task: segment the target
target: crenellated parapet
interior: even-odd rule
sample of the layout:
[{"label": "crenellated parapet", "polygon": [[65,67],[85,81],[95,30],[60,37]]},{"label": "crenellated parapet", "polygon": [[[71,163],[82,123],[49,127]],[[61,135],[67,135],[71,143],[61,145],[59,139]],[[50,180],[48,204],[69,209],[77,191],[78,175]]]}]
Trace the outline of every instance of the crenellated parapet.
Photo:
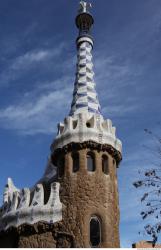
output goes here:
[{"label": "crenellated parapet", "polygon": [[92,141],[101,144],[106,144],[111,146],[115,149],[121,153],[122,153],[122,144],[120,140],[116,138],[116,128],[112,126],[112,124],[111,120],[104,120],[104,119],[101,115],[97,114],[85,113],[86,112],[73,116],[69,116],[65,118],[64,123],[60,123],[58,126],[58,135],[57,135],[55,140],[51,148],[53,152],[55,149],[62,148],[67,145],[73,142],[78,143],[80,143],[88,141]]},{"label": "crenellated parapet", "polygon": [[43,184],[37,184],[32,191],[28,187],[21,190],[17,189],[14,185],[11,179],[9,179],[5,189],[4,196],[4,203],[0,210],[0,231],[4,231],[11,227],[17,227],[23,224],[33,224],[42,221],[49,223],[54,223],[62,220],[62,204],[59,198],[59,191],[60,183],[56,182],[51,183],[49,188],[50,192],[48,201],[46,203],[44,198],[46,194],[44,190]]}]

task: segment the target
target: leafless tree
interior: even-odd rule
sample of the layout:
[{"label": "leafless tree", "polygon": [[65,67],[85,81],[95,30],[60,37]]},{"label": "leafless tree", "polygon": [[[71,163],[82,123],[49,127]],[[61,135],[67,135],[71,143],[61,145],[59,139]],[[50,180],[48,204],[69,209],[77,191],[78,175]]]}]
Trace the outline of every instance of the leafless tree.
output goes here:
[{"label": "leafless tree", "polygon": [[147,234],[152,237],[154,244],[157,242],[158,238],[158,234],[161,233],[161,138],[157,135],[156,135],[151,131],[145,128],[145,132],[155,141],[155,148],[150,148],[146,147],[151,153],[152,151],[155,161],[157,158],[157,162],[152,164],[153,165],[151,169],[145,170],[144,172],[140,171],[139,172],[140,177],[139,180],[134,182],[133,184],[135,188],[143,188],[144,190],[143,195],[141,198],[141,202],[143,205],[143,209],[141,212],[141,216],[143,220],[150,217],[150,216],[156,219],[157,222],[155,223],[148,224],[144,226],[144,229]]}]

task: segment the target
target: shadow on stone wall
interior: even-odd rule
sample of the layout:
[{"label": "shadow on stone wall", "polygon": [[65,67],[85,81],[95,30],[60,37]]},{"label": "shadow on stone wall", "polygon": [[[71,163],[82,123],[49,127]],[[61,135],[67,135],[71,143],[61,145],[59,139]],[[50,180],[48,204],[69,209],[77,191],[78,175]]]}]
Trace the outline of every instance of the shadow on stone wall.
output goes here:
[{"label": "shadow on stone wall", "polygon": [[17,228],[13,228],[13,227],[9,229],[5,232],[1,232],[0,235],[0,248],[73,248],[74,246],[74,237],[71,235],[65,232],[60,231],[60,227],[59,223],[55,224],[37,223],[39,224],[29,225],[25,224]]}]

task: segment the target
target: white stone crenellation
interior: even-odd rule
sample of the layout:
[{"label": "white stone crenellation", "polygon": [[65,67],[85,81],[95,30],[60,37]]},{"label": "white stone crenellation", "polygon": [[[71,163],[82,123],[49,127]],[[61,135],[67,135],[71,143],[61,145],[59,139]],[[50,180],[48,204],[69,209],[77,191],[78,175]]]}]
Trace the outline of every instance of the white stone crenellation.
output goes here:
[{"label": "white stone crenellation", "polygon": [[[3,205],[0,210],[0,231],[4,230],[4,231],[11,227],[17,227],[24,224],[33,224],[42,221],[49,223],[54,223],[62,220],[62,204],[59,198],[59,191],[60,185],[57,181],[50,184],[50,195],[46,205],[44,199],[44,188],[42,184],[37,184],[32,192],[29,188],[25,188],[21,190],[17,189],[14,185],[11,179],[9,178],[5,189],[4,196],[4,201]],[[33,192],[33,196],[32,193],[30,193]]]},{"label": "white stone crenellation", "polygon": [[103,115],[96,114],[92,114],[88,112],[84,112],[77,115],[71,116],[67,116],[69,117],[65,118],[64,123],[62,123],[58,124],[58,133],[56,137],[52,146],[52,151],[56,149],[61,148],[72,142],[79,143],[81,143],[87,141],[92,141],[96,142],[100,144],[106,144],[110,145],[115,149],[121,153],[122,153],[122,144],[120,140],[116,138],[116,128],[112,126],[112,123],[110,119],[106,120],[101,116]]}]

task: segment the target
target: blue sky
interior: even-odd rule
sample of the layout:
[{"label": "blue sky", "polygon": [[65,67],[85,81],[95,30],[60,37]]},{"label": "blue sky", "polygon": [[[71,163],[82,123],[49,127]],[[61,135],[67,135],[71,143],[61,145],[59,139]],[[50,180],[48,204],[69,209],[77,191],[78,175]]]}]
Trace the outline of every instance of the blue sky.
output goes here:
[{"label": "blue sky", "polygon": [[[1,195],[8,176],[12,177],[17,187],[31,186],[42,176],[47,160],[50,145],[55,136],[58,121],[63,121],[65,116],[69,113],[75,73],[76,55],[75,40],[77,36],[77,31],[74,21],[79,1],[73,0],[1,0],[0,5],[0,115],[0,185]],[[144,128],[148,128],[154,131],[158,130],[157,124],[160,120],[161,96],[161,62],[160,58],[161,44],[161,0],[155,0],[97,0],[93,1],[93,14],[95,18],[95,23],[93,34],[95,39],[94,56],[97,90],[104,117],[112,119],[113,123],[117,128],[117,134],[123,143],[123,160],[118,171],[120,203],[121,218],[120,229],[121,245],[129,248],[133,242],[147,238],[143,235],[139,236],[138,231],[142,229],[143,224],[139,213],[141,209],[139,200],[140,192],[135,190],[131,184],[138,178],[138,169],[144,169],[150,167],[153,162],[150,159],[151,155],[144,149],[143,144],[154,147],[153,142],[144,133]]]}]

